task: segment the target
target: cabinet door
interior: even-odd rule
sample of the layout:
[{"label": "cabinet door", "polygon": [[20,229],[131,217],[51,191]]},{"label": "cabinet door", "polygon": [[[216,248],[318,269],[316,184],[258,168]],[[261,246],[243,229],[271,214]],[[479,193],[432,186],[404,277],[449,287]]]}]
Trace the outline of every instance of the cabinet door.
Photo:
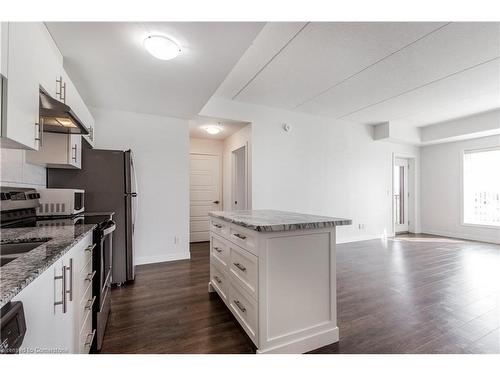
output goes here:
[{"label": "cabinet door", "polygon": [[77,89],[66,72],[63,72],[63,82],[65,86],[65,93],[64,97],[65,99],[65,103],[70,106],[73,111],[84,125],[89,131],[88,135],[83,136],[86,141],[93,147],[94,142],[94,138],[95,130],[94,132],[95,123],[94,119],[80,95]]},{"label": "cabinet door", "polygon": [[63,260],[59,260],[46,270],[16,296],[12,301],[22,301],[25,315],[27,329],[25,337],[21,346],[21,351],[28,353],[48,353],[71,352],[72,348],[72,343],[68,340],[69,320],[68,314],[63,314],[61,304],[55,306],[55,302],[61,302],[63,289],[62,280],[58,277],[62,276],[63,264]]},{"label": "cabinet door", "polygon": [[37,60],[37,68],[39,76],[39,86],[45,90],[52,97],[60,100],[60,81],[62,77],[63,67],[63,58],[45,25],[41,23],[40,27],[40,31],[38,35],[38,55],[42,57]]},{"label": "cabinet door", "polygon": [[38,64],[41,56],[38,56],[37,42],[40,34],[40,23],[22,22],[10,22],[8,26],[8,60],[7,73],[8,77],[7,92],[6,122],[2,130],[2,136],[15,142],[17,147],[29,149],[38,149],[39,128],[38,124],[39,118],[39,101]]},{"label": "cabinet door", "polygon": [[26,151],[26,161],[29,163],[43,165],[52,168],[56,168],[81,169],[81,135],[73,135],[53,133],[44,133],[42,147],[37,151]]},{"label": "cabinet door", "polygon": [[7,77],[7,68],[8,46],[8,24],[5,22],[0,22],[0,74],[4,76],[5,77]]}]

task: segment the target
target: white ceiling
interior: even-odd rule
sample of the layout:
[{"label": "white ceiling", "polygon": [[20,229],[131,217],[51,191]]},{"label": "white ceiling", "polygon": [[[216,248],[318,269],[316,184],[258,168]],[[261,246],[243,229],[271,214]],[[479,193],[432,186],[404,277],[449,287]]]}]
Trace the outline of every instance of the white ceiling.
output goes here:
[{"label": "white ceiling", "polygon": [[[189,132],[191,138],[200,138],[222,140],[237,132],[250,123],[244,122],[234,121],[225,119],[197,116],[189,121]],[[204,128],[209,125],[215,125],[221,127],[222,131],[216,135],[211,135],[207,133]]]},{"label": "white ceiling", "polygon": [[[120,22],[48,22],[47,26],[63,55],[65,68],[86,102],[91,106],[148,113],[189,119],[198,113],[252,42],[264,24],[260,23],[201,22],[189,23],[162,22],[158,23]],[[148,34],[165,34],[181,44],[182,52],[175,60],[165,61],[156,59],[147,53],[141,44]]]},{"label": "white ceiling", "polygon": [[420,126],[489,110],[500,107],[500,23],[362,23],[333,23],[268,23],[215,93],[219,97],[371,124],[387,121],[407,126]]}]

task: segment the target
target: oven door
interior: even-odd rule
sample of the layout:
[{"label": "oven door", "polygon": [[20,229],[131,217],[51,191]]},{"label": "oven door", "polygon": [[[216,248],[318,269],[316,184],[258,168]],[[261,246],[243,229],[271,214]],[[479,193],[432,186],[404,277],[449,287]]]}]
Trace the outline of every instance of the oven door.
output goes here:
[{"label": "oven door", "polygon": [[74,194],[73,214],[75,214],[80,213],[84,211],[84,192],[82,191],[75,191]]}]

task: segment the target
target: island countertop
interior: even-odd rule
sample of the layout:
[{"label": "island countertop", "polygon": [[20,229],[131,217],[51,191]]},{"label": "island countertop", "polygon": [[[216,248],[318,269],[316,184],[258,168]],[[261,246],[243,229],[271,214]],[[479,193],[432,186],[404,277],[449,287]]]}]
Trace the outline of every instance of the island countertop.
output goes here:
[{"label": "island countertop", "polygon": [[1,244],[21,242],[28,242],[40,240],[48,240],[30,251],[25,253],[9,263],[0,268],[0,308],[6,304],[35,279],[44,271],[52,265],[90,232],[95,228],[95,224],[79,224],[72,226],[63,226],[59,227],[53,226],[38,227],[8,228],[1,230]]},{"label": "island countertop", "polygon": [[343,218],[329,217],[319,216],[292,212],[273,210],[242,210],[238,211],[217,211],[209,212],[209,216],[232,223],[260,232],[291,231],[305,229],[317,229],[352,224],[352,220]]}]

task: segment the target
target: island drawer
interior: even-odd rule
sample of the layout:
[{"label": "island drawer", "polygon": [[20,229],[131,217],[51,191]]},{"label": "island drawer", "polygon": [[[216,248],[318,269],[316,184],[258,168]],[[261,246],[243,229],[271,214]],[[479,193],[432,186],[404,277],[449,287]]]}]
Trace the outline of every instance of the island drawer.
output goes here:
[{"label": "island drawer", "polygon": [[223,221],[212,218],[210,222],[210,226],[212,231],[224,237],[228,237],[229,235],[229,230],[230,226],[228,222]]},{"label": "island drawer", "polygon": [[258,344],[257,330],[258,324],[258,312],[257,303],[235,284],[231,284],[229,291],[229,307],[236,319],[238,320],[242,327],[249,336],[256,346]]},{"label": "island drawer", "polygon": [[227,269],[227,264],[229,257],[229,246],[227,242],[223,239],[214,234],[211,234],[210,250],[210,254],[211,258],[218,262],[225,269]]},{"label": "island drawer", "polygon": [[222,299],[227,303],[228,289],[229,289],[228,280],[225,272],[220,271],[216,265],[211,261],[210,268],[210,281],[212,286],[217,292]]},{"label": "island drawer", "polygon": [[232,224],[230,228],[230,234],[229,239],[234,243],[256,255],[257,255],[257,236],[255,231],[247,229],[237,225]]},{"label": "island drawer", "polygon": [[258,274],[258,258],[249,252],[235,245],[230,245],[229,272],[233,281],[237,283],[250,294],[253,298],[257,298]]}]

